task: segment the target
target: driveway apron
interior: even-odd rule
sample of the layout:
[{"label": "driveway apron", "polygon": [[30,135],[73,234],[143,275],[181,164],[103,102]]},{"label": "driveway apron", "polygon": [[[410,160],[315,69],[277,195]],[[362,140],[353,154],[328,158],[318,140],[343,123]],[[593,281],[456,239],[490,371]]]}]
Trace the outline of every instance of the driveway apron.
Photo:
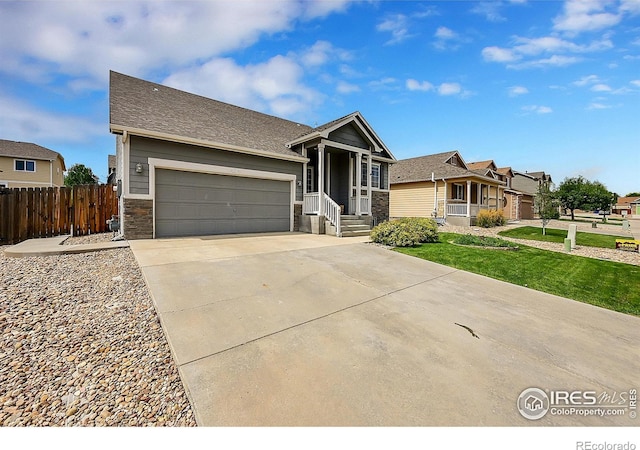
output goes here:
[{"label": "driveway apron", "polygon": [[141,268],[200,426],[419,426],[638,425],[628,414],[617,416],[547,415],[533,422],[518,412],[517,399],[525,388],[536,387],[549,391],[558,389],[618,393],[638,388],[640,319],[483,277],[386,250],[358,239],[290,233],[227,237],[129,241]]}]

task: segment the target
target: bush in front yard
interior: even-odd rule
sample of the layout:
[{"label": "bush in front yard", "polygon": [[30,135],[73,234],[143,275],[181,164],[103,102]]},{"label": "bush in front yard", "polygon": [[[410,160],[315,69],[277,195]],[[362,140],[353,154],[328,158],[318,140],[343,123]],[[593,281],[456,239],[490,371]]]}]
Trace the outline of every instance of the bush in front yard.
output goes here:
[{"label": "bush in front yard", "polygon": [[385,222],[375,226],[371,232],[371,241],[389,246],[402,247],[414,246],[420,243],[438,242],[438,235],[437,224],[433,219],[425,218],[404,218]]},{"label": "bush in front yard", "polygon": [[482,210],[478,212],[476,219],[476,225],[481,227],[488,228],[497,226],[501,226],[506,224],[506,220],[504,216],[502,211],[496,210]]}]

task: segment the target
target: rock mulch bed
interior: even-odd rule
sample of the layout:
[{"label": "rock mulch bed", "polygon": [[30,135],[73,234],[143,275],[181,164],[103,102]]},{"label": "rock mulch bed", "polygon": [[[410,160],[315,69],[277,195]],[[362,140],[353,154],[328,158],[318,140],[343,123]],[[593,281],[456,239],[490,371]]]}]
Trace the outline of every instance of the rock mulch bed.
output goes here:
[{"label": "rock mulch bed", "polygon": [[92,244],[106,242],[110,242],[116,234],[109,232],[107,233],[100,233],[92,234],[84,236],[73,236],[66,239],[63,243],[63,245],[88,244]]},{"label": "rock mulch bed", "polygon": [[196,426],[194,416],[139,268],[131,251],[127,248],[71,255],[19,258],[7,258],[0,247],[0,417],[1,426]]}]

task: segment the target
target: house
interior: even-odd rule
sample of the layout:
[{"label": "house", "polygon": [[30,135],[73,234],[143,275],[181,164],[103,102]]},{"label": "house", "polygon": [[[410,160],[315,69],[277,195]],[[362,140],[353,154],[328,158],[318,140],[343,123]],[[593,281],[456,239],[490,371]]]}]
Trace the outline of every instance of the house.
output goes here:
[{"label": "house", "polygon": [[407,217],[426,217],[443,218],[450,224],[472,226],[479,211],[484,209],[503,210],[502,200],[505,183],[484,172],[480,173],[469,169],[459,152],[452,151],[402,160],[391,166],[390,216],[394,218]]},{"label": "house", "polygon": [[258,232],[301,231],[349,236],[359,230],[367,234],[372,224],[388,219],[389,197],[389,166],[397,160],[360,113],[355,112],[315,128],[114,72],[110,73],[110,131],[116,135],[116,176],[120,194],[121,228],[126,239]]},{"label": "house", "polygon": [[633,197],[618,197],[616,204],[612,208],[612,214],[619,214],[631,216],[640,216],[640,197],[631,196]]},{"label": "house", "polygon": [[116,184],[116,155],[108,155],[108,169],[107,184],[111,184],[112,185]]},{"label": "house", "polygon": [[477,172],[488,176],[492,176],[505,183],[505,187],[503,191],[503,212],[506,219],[514,221],[534,218],[534,195],[517,190],[512,187],[512,181],[515,175],[511,167],[506,167],[498,168],[492,159],[487,161],[467,163],[469,168]]},{"label": "house", "polygon": [[512,188],[527,194],[535,195],[537,192],[540,185],[544,183],[549,184],[553,190],[553,182],[550,174],[546,174],[543,172],[527,172],[513,171],[514,175],[512,182]]},{"label": "house", "polygon": [[64,173],[66,169],[64,159],[59,153],[33,143],[19,142],[8,140],[0,140],[0,187],[11,188],[55,187],[64,186]]}]

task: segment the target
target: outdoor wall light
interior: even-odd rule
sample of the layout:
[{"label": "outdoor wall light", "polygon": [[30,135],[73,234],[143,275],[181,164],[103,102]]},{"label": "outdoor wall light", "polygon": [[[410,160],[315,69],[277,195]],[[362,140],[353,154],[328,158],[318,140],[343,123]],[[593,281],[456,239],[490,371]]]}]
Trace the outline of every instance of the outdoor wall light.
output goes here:
[{"label": "outdoor wall light", "polygon": [[135,167],[135,172],[139,174],[143,172],[143,167],[141,163],[137,163]]}]

